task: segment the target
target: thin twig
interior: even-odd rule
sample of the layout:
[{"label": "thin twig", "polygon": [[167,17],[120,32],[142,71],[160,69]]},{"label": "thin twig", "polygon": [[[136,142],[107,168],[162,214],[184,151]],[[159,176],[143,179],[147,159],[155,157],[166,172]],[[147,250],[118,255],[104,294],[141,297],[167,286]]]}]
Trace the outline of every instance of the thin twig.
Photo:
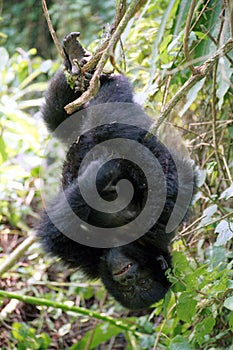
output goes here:
[{"label": "thin twig", "polygon": [[224,149],[223,145],[220,145],[219,147],[222,157],[223,161],[226,171],[228,177],[231,183],[233,183],[233,179],[231,175],[231,174],[226,158],[224,153]]},{"label": "thin twig", "polygon": [[189,235],[190,231],[189,230],[198,223],[205,217],[203,216],[202,216],[198,218],[194,221],[188,226],[183,229],[182,231],[175,235],[175,236],[172,240],[172,242],[174,242],[178,240],[182,237],[186,235]]},{"label": "thin twig", "polygon": [[[215,156],[217,164],[219,175],[221,175],[222,173],[223,179],[225,174],[219,155],[217,135],[216,126],[216,119],[217,121],[216,114],[216,97],[217,91],[216,93],[217,75],[218,62],[217,60],[213,68],[212,95],[211,105],[212,121],[212,136],[215,153]],[[219,32],[217,38],[217,47],[219,47],[219,44],[222,33],[224,21],[222,17]],[[220,187],[221,181],[219,181],[216,193]]]},{"label": "thin twig", "polygon": [[[203,25],[200,25],[200,26],[203,31],[213,42],[217,47],[218,45],[218,44],[216,40],[211,34],[207,28]],[[225,55],[228,60],[231,64],[232,65],[233,65],[233,61],[231,57],[227,54]]]},{"label": "thin twig", "polygon": [[161,111],[162,113],[166,105],[166,100],[168,95],[169,87],[171,80],[172,77],[171,76],[167,76],[166,78],[164,91],[163,95],[162,104]]},{"label": "thin twig", "polygon": [[[197,231],[199,231],[200,232],[196,234],[198,235],[202,233],[203,233],[203,229],[209,226],[221,221],[226,218],[230,217],[231,218],[233,214],[233,211],[230,212],[220,217],[209,222],[205,224],[195,228],[186,233],[185,234],[186,236],[187,234],[189,235]],[[183,236],[184,236],[184,231],[185,233],[186,231],[186,229],[179,234]]]},{"label": "thin twig", "polygon": [[197,16],[194,22],[190,28],[190,32],[194,29],[196,25],[199,21],[202,16],[205,12],[208,7],[211,0],[207,0],[207,2],[206,0],[204,5],[203,3],[203,6],[201,10]]},{"label": "thin twig", "polygon": [[[91,345],[95,334],[97,325],[99,324],[99,320],[97,319],[96,318],[92,327],[91,333],[88,339],[86,345],[85,343],[85,347],[84,350],[88,350],[91,349]],[[101,313],[105,302],[107,297],[107,292],[105,292],[103,297],[99,304],[99,308],[98,309],[99,313]]]},{"label": "thin twig", "polygon": [[229,23],[230,27],[231,36],[233,39],[233,4],[232,0],[224,0],[224,6],[226,9],[229,19]]},{"label": "thin twig", "polygon": [[62,58],[63,59],[65,58],[64,53],[58,40],[51,21],[50,18],[48,11],[47,5],[45,0],[41,0],[42,4],[43,11],[49,28],[49,30],[53,40],[58,52]]},{"label": "thin twig", "polygon": [[[191,61],[189,53],[188,45],[188,41],[190,32],[190,28],[193,15],[196,3],[196,0],[192,0],[189,11],[188,16],[185,27],[184,34],[184,38],[183,43],[184,53],[186,60],[188,63]],[[196,72],[196,70],[194,66],[190,63],[189,66],[189,67],[193,74],[197,73]]]},{"label": "thin twig", "polygon": [[154,343],[153,350],[157,350],[158,348],[158,344],[161,336],[163,332],[163,330],[167,323],[167,321],[169,317],[169,316],[173,310],[176,306],[175,302],[170,308],[171,309],[168,309],[166,313],[166,317],[164,319],[156,336],[155,342]]}]

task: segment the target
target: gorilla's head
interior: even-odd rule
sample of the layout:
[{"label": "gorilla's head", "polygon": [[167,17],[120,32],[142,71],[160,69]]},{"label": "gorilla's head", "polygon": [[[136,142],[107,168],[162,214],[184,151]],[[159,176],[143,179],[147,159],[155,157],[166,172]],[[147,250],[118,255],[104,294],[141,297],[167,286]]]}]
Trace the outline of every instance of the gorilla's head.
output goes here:
[{"label": "gorilla's head", "polygon": [[124,306],[130,309],[141,309],[146,308],[163,298],[169,288],[170,284],[166,276],[165,272],[171,265],[171,257],[168,251],[163,254],[152,252],[144,244],[139,242],[135,243],[132,243],[126,246],[111,249],[106,252],[101,259],[100,268],[100,272],[101,278],[106,288],[113,297]]}]

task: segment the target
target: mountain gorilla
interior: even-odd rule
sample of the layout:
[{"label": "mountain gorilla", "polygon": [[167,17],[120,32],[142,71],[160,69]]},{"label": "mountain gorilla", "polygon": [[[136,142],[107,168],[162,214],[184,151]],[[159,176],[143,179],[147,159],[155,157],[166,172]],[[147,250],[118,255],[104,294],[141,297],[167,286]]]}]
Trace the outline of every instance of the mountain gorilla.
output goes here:
[{"label": "mountain gorilla", "polygon": [[[111,295],[124,306],[130,309],[144,309],[164,297],[170,285],[166,275],[166,270],[171,267],[171,258],[169,247],[175,228],[168,234],[166,228],[176,204],[179,192],[185,199],[191,193],[187,203],[183,205],[182,199],[176,210],[179,218],[178,224],[183,221],[192,197],[194,184],[192,168],[189,161],[181,159],[174,160],[174,155],[153,135],[148,138],[148,130],[128,123],[126,114],[125,123],[117,122],[106,123],[93,129],[92,125],[95,118],[92,113],[85,113],[88,108],[102,106],[111,103],[113,116],[115,112],[114,103],[124,103],[141,110],[143,118],[151,125],[152,121],[134,101],[132,88],[125,75],[103,74],[100,77],[100,87],[95,97],[80,109],[83,114],[75,119],[79,124],[77,131],[85,125],[86,131],[73,141],[68,141],[68,151],[63,165],[61,190],[56,197],[44,211],[37,229],[37,234],[45,251],[60,258],[67,266],[80,268],[88,279],[100,278]],[[63,70],[58,71],[49,86],[41,112],[48,129],[61,139],[69,138],[70,133],[76,133],[73,127],[63,134],[59,128],[62,122],[71,120],[63,108],[80,96],[87,87],[93,72],[85,72],[85,78],[81,77],[82,67],[91,56],[81,45],[77,39],[80,33],[71,33],[63,39],[63,47],[66,59],[64,63],[66,72],[78,78],[72,89]],[[107,143],[101,154],[89,159],[89,163],[81,170],[81,164],[84,158],[93,147],[109,139],[114,140],[125,139],[136,142],[149,150],[159,163],[158,172],[154,171],[154,163],[149,156],[134,152],[147,167],[151,179],[156,185],[157,198],[152,202],[152,213],[148,220],[150,227],[140,235],[133,236],[139,224],[126,226],[137,218],[145,207],[150,191],[146,174],[137,164],[120,156],[109,157]],[[85,180],[92,191],[92,169],[96,163],[101,165],[95,179],[99,196],[110,205],[119,195],[118,183],[126,178],[132,184],[134,192],[129,203],[118,211],[103,212],[86,203],[81,193],[80,184]],[[72,224],[72,216],[65,203],[69,204],[71,211],[85,222],[95,227],[110,230],[115,227],[123,228],[123,234],[120,240],[114,239],[112,244],[84,244],[82,238],[89,233],[83,224]],[[166,187],[164,203],[160,204],[160,178],[164,179]],[[109,160],[102,167],[102,157]],[[177,165],[182,168],[181,175],[177,169]],[[157,215],[156,221],[153,214]],[[65,200],[61,193],[65,194]]]}]

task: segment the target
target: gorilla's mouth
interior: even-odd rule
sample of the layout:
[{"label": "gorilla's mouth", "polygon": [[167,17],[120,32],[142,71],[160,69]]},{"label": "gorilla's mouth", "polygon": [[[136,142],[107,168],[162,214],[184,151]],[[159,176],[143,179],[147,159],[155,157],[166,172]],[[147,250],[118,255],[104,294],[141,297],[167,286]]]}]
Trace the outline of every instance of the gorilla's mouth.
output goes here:
[{"label": "gorilla's mouth", "polygon": [[115,276],[119,276],[124,274],[128,272],[129,270],[133,265],[132,263],[128,263],[127,265],[122,268],[122,269],[117,271],[112,274]]}]

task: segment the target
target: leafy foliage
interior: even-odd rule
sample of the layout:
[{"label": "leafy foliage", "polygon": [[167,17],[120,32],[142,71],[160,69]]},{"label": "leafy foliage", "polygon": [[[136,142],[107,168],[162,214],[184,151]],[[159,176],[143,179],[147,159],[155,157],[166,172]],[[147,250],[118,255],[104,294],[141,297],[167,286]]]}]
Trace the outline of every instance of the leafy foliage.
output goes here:
[{"label": "leafy foliage", "polygon": [[14,228],[27,229],[28,227],[25,223],[25,216],[35,216],[29,205],[34,195],[38,195],[38,179],[42,153],[41,146],[41,142],[45,134],[45,129],[40,120],[35,118],[31,118],[30,113],[36,110],[41,103],[42,99],[38,97],[48,84],[39,80],[34,83],[35,79],[47,72],[51,65],[51,61],[43,62],[39,58],[31,59],[36,50],[30,50],[26,56],[16,54],[10,58],[6,50],[2,47],[0,48],[1,66],[0,74],[1,78],[0,107],[1,128],[0,147],[0,158],[1,168],[0,172],[1,180],[1,220],[7,220]]},{"label": "leafy foliage", "polygon": [[[168,272],[173,287],[163,301],[156,304],[150,313],[133,313],[125,310],[105,294],[103,287],[96,282],[90,285],[83,283],[79,272],[67,271],[58,264],[43,258],[37,243],[3,276],[1,283],[2,289],[16,290],[36,297],[71,305],[81,305],[88,314],[79,314],[73,311],[63,312],[58,308],[37,306],[2,299],[1,317],[5,322],[1,325],[0,344],[2,349],[50,349],[53,345],[57,348],[84,349],[104,349],[119,345],[123,349],[155,349],[188,350],[201,349],[232,350],[233,316],[233,265],[232,240],[233,234],[232,211],[233,126],[232,121],[232,95],[233,55],[232,51],[219,60],[208,75],[191,89],[176,106],[166,121],[178,127],[198,168],[198,178],[199,188],[194,201],[194,212],[189,222],[190,226],[182,227],[173,244],[173,271]],[[0,266],[8,254],[13,252],[21,239],[36,222],[41,204],[39,192],[39,175],[44,143],[47,137],[46,130],[36,113],[49,78],[57,68],[58,64],[40,59],[35,50],[12,52],[16,46],[27,47],[28,28],[22,29],[21,18],[15,17],[10,26],[7,22],[21,5],[32,4],[29,22],[34,18],[38,18],[38,7],[33,10],[34,2],[28,0],[21,3],[15,2],[11,13],[6,5],[6,13],[3,17],[3,33],[9,35],[10,41],[2,34],[2,41],[6,41],[8,50],[0,47],[0,114],[1,122],[0,145],[1,246]],[[126,73],[134,85],[137,94],[136,98],[155,116],[159,115],[164,106],[185,83],[191,74],[183,49],[184,32],[190,5],[189,0],[155,1],[150,0],[135,18],[130,21],[122,39],[124,55],[119,45],[116,50],[115,60],[122,71],[126,64]],[[228,22],[223,15],[222,1],[212,0],[207,2],[198,2],[194,11],[189,36],[189,54],[195,66],[201,64],[216,51],[218,47],[230,37]],[[61,38],[66,32],[78,30],[76,23],[86,29],[82,35],[92,48],[99,43],[92,42],[103,23],[107,23],[112,17],[113,1],[91,3],[87,0],[63,2],[64,12],[60,2],[53,2],[50,10]],[[113,317],[114,323],[92,318],[94,311]],[[104,21],[92,13],[102,12]],[[124,322],[125,330],[119,327],[118,321]]]},{"label": "leafy foliage", "polygon": [[12,326],[12,334],[13,338],[17,341],[17,349],[22,350],[27,350],[28,348],[37,350],[40,349],[47,349],[49,346],[51,341],[46,333],[41,333],[40,335],[36,335],[36,330],[22,323],[14,322]]},{"label": "leafy foliage", "polygon": [[[42,10],[41,2],[36,0],[25,0],[20,2],[16,0],[10,2],[4,2],[3,11],[3,16],[2,20],[3,24],[2,36],[0,36],[0,44],[5,43],[8,51],[12,54],[18,46],[24,50],[30,47],[36,47],[40,55],[46,58],[56,57],[57,53],[54,47]],[[69,0],[63,1],[59,0],[53,1],[47,1],[52,20],[53,25],[59,37],[62,38],[69,32],[80,30],[82,33],[82,41],[86,44],[96,39],[96,32],[102,30],[102,27],[106,26],[113,16],[115,9],[115,1],[111,0],[100,1],[100,0],[93,1],[85,0]]]}]

